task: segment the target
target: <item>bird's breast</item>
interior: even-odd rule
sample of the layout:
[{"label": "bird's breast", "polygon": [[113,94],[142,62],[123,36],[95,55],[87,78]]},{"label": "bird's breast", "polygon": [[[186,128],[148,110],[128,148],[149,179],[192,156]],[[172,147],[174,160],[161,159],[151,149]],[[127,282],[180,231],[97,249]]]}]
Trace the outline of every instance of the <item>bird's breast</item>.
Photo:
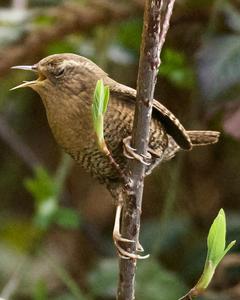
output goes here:
[{"label": "bird's breast", "polygon": [[[63,99],[59,96],[58,102],[54,104],[45,99],[45,104],[48,121],[54,136],[59,145],[79,163],[96,178],[103,182],[118,178],[118,174],[110,163],[108,159],[99,149],[93,125],[91,105],[92,97],[90,100],[88,95],[82,93],[81,97],[71,97],[71,99]],[[123,154],[123,139],[132,134],[132,128],[134,111],[132,107],[124,102],[122,102],[115,98],[110,98],[109,105],[104,120],[104,135],[107,145],[115,160],[125,172],[127,165],[127,160]],[[157,120],[153,120],[151,124],[151,129],[149,145],[155,152],[161,156],[167,146],[167,136],[161,125]]]},{"label": "bird's breast", "polygon": [[81,149],[85,142],[86,144],[86,137],[93,138],[93,131],[91,119],[91,104],[88,103],[85,93],[77,95],[69,95],[63,91],[54,89],[54,90],[47,93],[40,91],[39,93],[41,97],[46,110],[46,113],[49,125],[55,138],[60,145],[65,149],[73,151],[80,148]]}]

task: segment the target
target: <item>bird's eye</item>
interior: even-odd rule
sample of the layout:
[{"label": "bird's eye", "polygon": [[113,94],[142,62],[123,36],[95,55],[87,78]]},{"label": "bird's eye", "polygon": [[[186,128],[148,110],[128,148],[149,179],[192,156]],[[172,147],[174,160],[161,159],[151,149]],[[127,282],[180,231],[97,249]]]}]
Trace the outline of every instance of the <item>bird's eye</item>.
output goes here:
[{"label": "bird's eye", "polygon": [[64,68],[59,68],[61,69],[56,70],[54,75],[55,75],[56,78],[60,78],[64,73]]}]

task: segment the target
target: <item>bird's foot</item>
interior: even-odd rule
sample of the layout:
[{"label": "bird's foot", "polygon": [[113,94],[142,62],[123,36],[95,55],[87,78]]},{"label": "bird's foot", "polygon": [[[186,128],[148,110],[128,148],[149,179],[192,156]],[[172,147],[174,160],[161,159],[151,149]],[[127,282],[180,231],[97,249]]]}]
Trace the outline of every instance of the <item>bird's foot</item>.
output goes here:
[{"label": "bird's foot", "polygon": [[[130,243],[135,243],[135,241],[124,238],[119,234],[113,234],[113,237],[114,243],[117,249],[118,253],[119,256],[123,259],[147,259],[149,256],[149,254],[144,256],[142,255],[137,254],[133,253],[130,252],[130,248],[129,251],[124,249],[119,244],[119,242]],[[139,242],[137,242],[137,245],[136,250],[140,252],[142,252],[144,251],[142,246],[141,246]]]},{"label": "bird's foot", "polygon": [[[114,227],[113,232],[113,240],[118,252],[119,256],[124,259],[145,259],[149,257],[149,255],[147,255],[143,256],[138,254],[132,253],[130,251],[131,249],[127,250],[129,249],[126,250],[119,245],[119,243],[135,243],[135,242],[136,241],[125,238],[124,239],[120,233],[120,223],[122,207],[122,205],[121,203],[117,205]],[[136,243],[136,250],[136,251],[141,252],[143,252],[144,251],[142,246],[140,244],[138,240]]]},{"label": "bird's foot", "polygon": [[132,148],[131,145],[131,136],[129,136],[123,139],[123,152],[124,156],[130,159],[135,159],[148,166],[151,164],[151,157],[152,157],[150,153],[147,153],[147,155],[140,155],[136,153],[136,149]]}]

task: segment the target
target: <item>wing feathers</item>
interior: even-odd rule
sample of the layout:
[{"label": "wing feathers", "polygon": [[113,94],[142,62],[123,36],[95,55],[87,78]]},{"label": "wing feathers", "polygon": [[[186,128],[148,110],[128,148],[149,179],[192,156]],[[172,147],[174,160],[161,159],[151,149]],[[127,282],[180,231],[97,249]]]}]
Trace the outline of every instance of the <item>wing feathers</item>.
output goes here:
[{"label": "wing feathers", "polygon": [[[175,141],[182,149],[187,150],[191,150],[192,146],[190,139],[187,132],[183,126],[177,118],[165,107],[160,103],[154,99],[153,106],[153,117],[159,120],[169,135],[172,136]],[[114,95],[120,99],[129,103],[129,101],[135,102],[136,98],[136,90],[114,82],[114,81],[108,79],[108,82],[106,82],[110,87],[111,95]]]}]

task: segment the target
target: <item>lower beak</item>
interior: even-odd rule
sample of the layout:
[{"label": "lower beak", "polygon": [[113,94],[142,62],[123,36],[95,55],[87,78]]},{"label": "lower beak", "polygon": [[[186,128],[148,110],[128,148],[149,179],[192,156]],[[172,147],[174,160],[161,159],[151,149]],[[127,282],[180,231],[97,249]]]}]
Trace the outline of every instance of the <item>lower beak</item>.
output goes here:
[{"label": "lower beak", "polygon": [[[35,65],[21,65],[19,66],[15,66],[11,67],[11,69],[15,69],[31,71],[38,73],[37,66]],[[32,81],[25,81],[21,84],[17,86],[10,89],[10,90],[14,90],[25,87],[31,86],[31,85],[36,83],[37,81],[38,80],[34,80]]]},{"label": "lower beak", "polygon": [[25,81],[21,84],[17,86],[10,89],[10,91],[15,90],[21,88],[28,87],[36,83],[38,81],[36,80],[32,81]]}]

